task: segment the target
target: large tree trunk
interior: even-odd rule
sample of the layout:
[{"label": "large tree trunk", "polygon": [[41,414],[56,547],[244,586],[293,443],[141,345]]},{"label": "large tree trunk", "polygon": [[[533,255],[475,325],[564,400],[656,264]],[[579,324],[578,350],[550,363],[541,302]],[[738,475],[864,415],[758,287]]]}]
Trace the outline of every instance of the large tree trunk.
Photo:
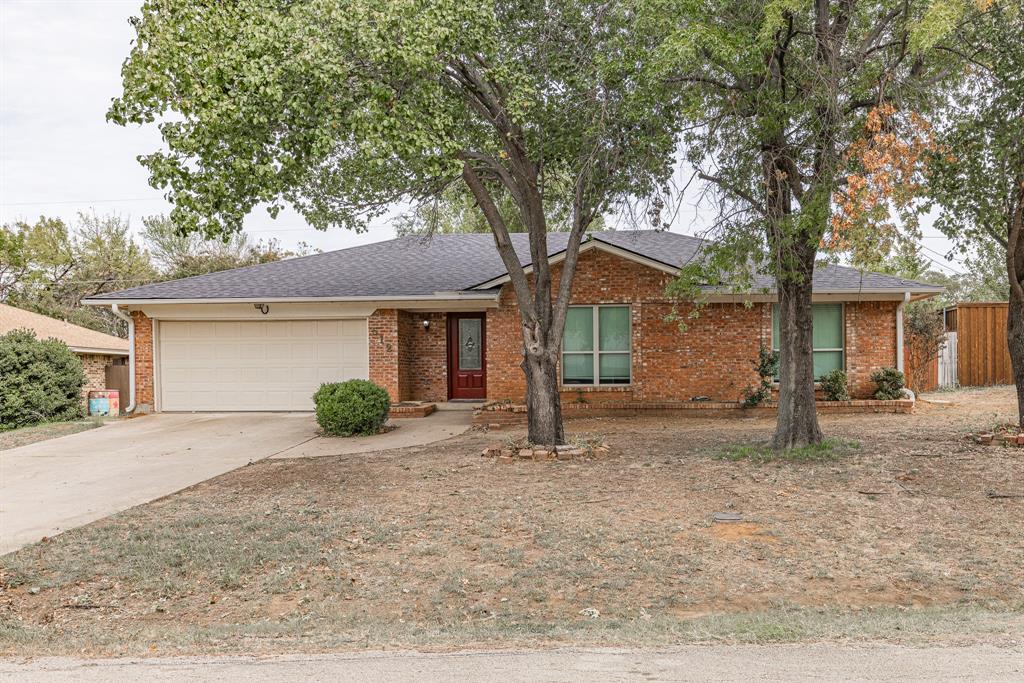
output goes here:
[{"label": "large tree trunk", "polygon": [[1018,406],[1018,425],[1024,428],[1024,298],[1020,293],[1020,288],[1011,287],[1009,300],[1007,334],[1008,346],[1017,394]]},{"label": "large tree trunk", "polygon": [[574,224],[569,237],[561,267],[561,275],[556,301],[552,301],[551,273],[548,255],[546,223],[542,198],[537,188],[537,172],[521,158],[519,167],[528,169],[521,187],[511,180],[506,183],[515,196],[522,221],[529,231],[532,271],[532,284],[527,277],[512,244],[505,221],[480,178],[468,161],[463,166],[463,177],[488,221],[499,253],[507,269],[516,298],[522,327],[523,349],[522,367],[525,375],[529,441],[534,444],[551,446],[565,444],[559,392],[558,360],[564,326],[581,239],[595,212],[583,213],[574,203]]},{"label": "large tree trunk", "polygon": [[777,449],[786,449],[820,443],[822,435],[817,419],[814,390],[812,289],[813,255],[807,268],[806,259],[801,259],[803,273],[789,272],[776,279],[779,296],[779,328],[780,336],[779,393],[777,425],[771,446]]},{"label": "large tree trunk", "polygon": [[1006,265],[1010,289],[1008,308],[1008,323],[1007,328],[1008,348],[1011,359],[1018,401],[1018,425],[1024,429],[1024,177],[1019,177],[1009,216],[1006,245],[1007,249]]},{"label": "large tree trunk", "polygon": [[561,411],[557,369],[555,354],[543,352],[539,354],[528,353],[524,354],[523,367],[526,377],[527,393],[528,439],[533,444],[551,446],[565,443]]}]

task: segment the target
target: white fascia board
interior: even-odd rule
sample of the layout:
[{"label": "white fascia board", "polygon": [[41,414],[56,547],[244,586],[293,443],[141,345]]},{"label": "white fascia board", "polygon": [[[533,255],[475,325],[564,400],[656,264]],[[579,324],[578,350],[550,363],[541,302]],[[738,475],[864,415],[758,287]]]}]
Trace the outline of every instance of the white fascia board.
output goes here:
[{"label": "white fascia board", "polygon": [[[592,238],[580,245],[579,254],[592,249],[599,249],[637,263],[674,275],[678,274],[679,269],[605,242]],[[506,274],[474,286],[471,290],[486,290],[509,282],[512,278]],[[566,254],[565,249],[549,257],[548,264],[555,265],[565,260]],[[530,275],[534,269],[531,263],[523,268],[525,274]]]},{"label": "white fascia board", "polygon": [[[933,297],[943,293],[943,288],[911,288],[907,289],[873,288],[871,289],[842,289],[812,290],[812,300],[819,301],[867,301],[871,300],[880,301],[902,301],[909,290],[912,300],[918,300]],[[723,302],[774,302],[778,300],[777,294],[773,292],[729,293],[719,293],[705,290],[704,301],[716,303]]]},{"label": "white fascia board", "polygon": [[68,344],[68,349],[77,354],[90,355],[128,356],[130,351],[126,350],[92,347],[73,346]]}]

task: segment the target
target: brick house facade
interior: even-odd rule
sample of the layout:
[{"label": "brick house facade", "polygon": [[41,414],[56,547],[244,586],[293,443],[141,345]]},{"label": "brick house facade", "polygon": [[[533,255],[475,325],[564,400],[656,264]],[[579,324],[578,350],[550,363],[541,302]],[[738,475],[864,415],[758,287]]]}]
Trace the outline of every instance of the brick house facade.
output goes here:
[{"label": "brick house facade", "polygon": [[[596,249],[580,255],[570,305],[628,304],[631,318],[631,383],[623,386],[562,386],[563,402],[677,402],[705,396],[714,401],[742,401],[745,389],[759,381],[753,367],[761,344],[771,344],[771,302],[735,302],[706,304],[692,318],[693,304],[672,302],[664,293],[671,275]],[[380,308],[370,316],[370,379],[388,389],[393,401],[443,401],[447,399],[447,345],[444,313],[420,313]],[[877,369],[896,365],[896,301],[844,301],[845,362],[853,398],[870,398],[876,388],[869,375]],[[497,308],[487,309],[487,399],[522,402],[525,395],[518,310],[511,284],[502,285]],[[557,282],[561,268],[552,268],[552,279]],[[425,318],[432,324],[425,329],[421,323]]]},{"label": "brick house facade", "polygon": [[[176,292],[174,282],[149,285],[118,301],[134,322],[135,403],[142,410],[308,410],[318,382],[364,377],[387,389],[393,402],[438,402],[456,399],[523,402],[525,392],[519,312],[514,293],[500,262],[480,264],[478,273],[464,265],[497,258],[489,235],[436,236],[429,245],[409,238],[256,267],[275,277],[227,278],[237,270],[184,281],[190,289]],[[666,263],[683,263],[698,246],[681,235],[603,233],[582,244],[571,298],[576,338],[592,320],[590,350],[566,348],[560,372],[576,372],[592,363],[593,375],[560,377],[564,404],[585,407],[694,405],[693,400],[735,405],[758,380],[754,367],[761,346],[773,345],[773,305],[769,279],[756,294],[742,295],[710,291],[704,306],[667,297],[666,287],[678,271]],[[881,367],[900,367],[901,304],[942,291],[932,285],[830,265],[815,273],[816,310],[830,310],[829,344],[817,350],[847,372],[853,399],[869,399],[876,388],[869,376]],[[266,299],[245,289],[294,277],[300,287],[319,287],[337,271],[345,278],[332,286],[338,291],[356,281],[361,288],[346,300],[325,297]],[[483,346],[462,355],[462,324],[483,336]],[[471,369],[483,378],[470,396],[456,394],[466,387],[457,383]],[[598,344],[604,312],[614,319],[614,342]],[[556,284],[561,272],[557,234],[552,234],[552,279]],[[363,295],[366,285],[352,275],[363,272],[364,280],[379,276],[379,296]],[[218,295],[206,303],[196,290],[206,280]],[[320,338],[315,334],[336,334],[342,322],[348,336]],[[463,368],[467,356],[479,365]],[[347,254],[372,253],[372,260]],[[403,285],[401,279],[407,270],[412,281]]]}]

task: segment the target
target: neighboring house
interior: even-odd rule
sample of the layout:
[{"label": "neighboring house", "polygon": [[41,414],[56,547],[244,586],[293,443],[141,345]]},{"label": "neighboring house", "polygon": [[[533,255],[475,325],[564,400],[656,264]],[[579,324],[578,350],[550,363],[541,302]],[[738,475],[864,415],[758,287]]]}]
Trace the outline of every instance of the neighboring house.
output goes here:
[{"label": "neighboring house", "polygon": [[[509,280],[490,234],[456,234],[405,238],[146,286],[93,297],[86,302],[130,313],[134,337],[135,401],[141,410],[176,411],[311,410],[311,395],[320,383],[365,377],[387,388],[393,400],[506,399],[519,402],[524,396],[519,315]],[[772,279],[759,277],[756,293],[742,296],[708,288],[709,305],[690,319],[691,302],[677,305],[686,328],[667,318],[675,307],[664,290],[681,265],[693,260],[703,242],[697,238],[661,231],[597,232],[584,239],[574,284],[561,364],[564,400],[644,407],[689,401],[696,397],[735,402],[757,378],[753,366],[760,345],[774,343]],[[828,265],[814,273],[816,366],[820,374],[836,367],[847,370],[855,397],[868,397],[875,391],[869,375],[882,366],[902,366],[902,303],[939,294],[940,286]],[[565,232],[547,236],[556,283],[567,237]],[[524,265],[529,263],[528,235],[511,236]]]},{"label": "neighboring house", "polygon": [[87,396],[87,391],[107,389],[106,368],[112,365],[122,365],[128,363],[129,351],[129,344],[127,340],[11,306],[0,304],[0,335],[18,329],[29,329],[35,331],[37,339],[53,338],[64,342],[81,360],[85,375],[85,385],[83,389],[83,397]]}]

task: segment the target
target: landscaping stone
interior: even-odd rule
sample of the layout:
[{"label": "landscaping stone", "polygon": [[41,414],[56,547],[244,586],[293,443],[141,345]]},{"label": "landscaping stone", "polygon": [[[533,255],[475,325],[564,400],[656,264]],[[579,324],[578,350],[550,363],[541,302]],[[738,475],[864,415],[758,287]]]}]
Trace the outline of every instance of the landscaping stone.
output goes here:
[{"label": "landscaping stone", "polygon": [[741,522],[743,518],[741,513],[733,512],[716,512],[713,516],[713,521],[716,523],[730,523]]},{"label": "landscaping stone", "polygon": [[600,444],[590,449],[584,448],[571,444],[567,444],[550,447],[518,446],[514,444],[492,444],[482,449],[481,456],[485,457],[539,461],[568,460],[603,456],[611,451],[605,444]]}]

